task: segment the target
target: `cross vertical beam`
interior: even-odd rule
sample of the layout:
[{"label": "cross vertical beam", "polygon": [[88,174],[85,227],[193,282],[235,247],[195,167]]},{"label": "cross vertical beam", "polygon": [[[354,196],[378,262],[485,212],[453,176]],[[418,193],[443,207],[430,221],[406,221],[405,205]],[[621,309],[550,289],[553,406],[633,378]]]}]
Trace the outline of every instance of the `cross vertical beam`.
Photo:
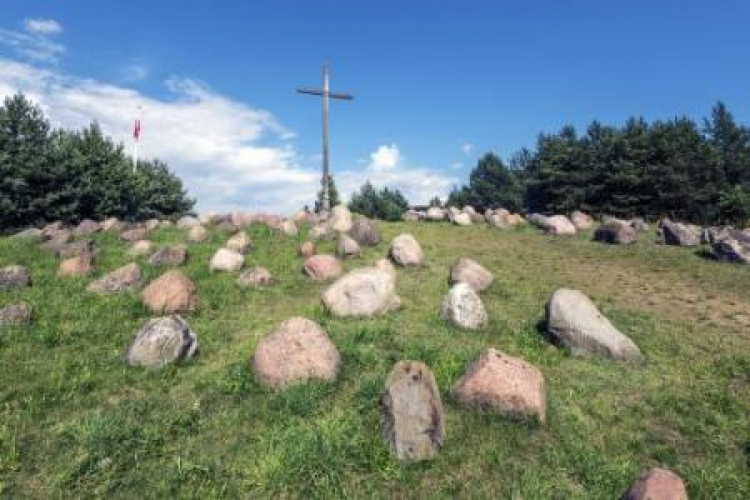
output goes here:
[{"label": "cross vertical beam", "polygon": [[330,176],[329,159],[329,152],[330,132],[329,127],[330,99],[353,100],[353,96],[345,93],[335,93],[330,91],[330,86],[329,67],[324,64],[322,73],[323,89],[318,89],[300,88],[296,89],[298,93],[319,96],[323,97],[322,124],[323,133],[322,177],[321,181],[323,198],[322,201],[322,210],[327,212],[331,209],[330,204],[329,181]]}]

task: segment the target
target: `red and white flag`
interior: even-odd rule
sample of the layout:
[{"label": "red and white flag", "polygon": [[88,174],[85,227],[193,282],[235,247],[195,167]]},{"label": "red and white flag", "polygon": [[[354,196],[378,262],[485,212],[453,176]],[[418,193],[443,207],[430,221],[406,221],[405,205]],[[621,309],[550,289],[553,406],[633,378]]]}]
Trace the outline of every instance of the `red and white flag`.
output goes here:
[{"label": "red and white flag", "polygon": [[140,136],[141,130],[141,126],[140,121],[141,120],[137,119],[135,121],[133,135],[134,140],[138,141]]}]

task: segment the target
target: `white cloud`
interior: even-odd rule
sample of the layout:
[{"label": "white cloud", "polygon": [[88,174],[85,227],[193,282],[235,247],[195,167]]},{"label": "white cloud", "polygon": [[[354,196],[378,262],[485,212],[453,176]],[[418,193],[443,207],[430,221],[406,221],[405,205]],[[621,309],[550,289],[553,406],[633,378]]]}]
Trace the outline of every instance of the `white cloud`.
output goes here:
[{"label": "white cloud", "polygon": [[441,172],[428,168],[409,165],[396,144],[378,146],[370,155],[371,160],[369,165],[361,170],[346,170],[335,175],[340,191],[347,197],[368,180],[375,186],[379,188],[387,187],[399,189],[412,204],[425,204],[435,195],[443,197],[448,193],[451,187],[457,183],[457,179],[448,177]]},{"label": "white cloud", "polygon": [[42,35],[53,35],[61,33],[63,29],[61,25],[57,21],[50,19],[27,19],[24,23],[24,29],[30,33]]},{"label": "white cloud", "polygon": [[184,78],[172,78],[165,84],[174,95],[169,99],[156,99],[122,86],[117,86],[94,80],[78,78],[28,64],[0,58],[0,98],[21,91],[40,105],[54,127],[81,128],[96,119],[106,134],[123,143],[130,149],[133,121],[139,106],[143,108],[141,112],[142,132],[140,143],[140,158],[157,157],[167,162],[184,182],[191,196],[197,197],[199,211],[263,210],[288,213],[313,200],[319,184],[319,171],[303,169],[292,146],[286,141],[295,135],[277,121],[271,113],[251,107],[218,94],[201,82]]}]

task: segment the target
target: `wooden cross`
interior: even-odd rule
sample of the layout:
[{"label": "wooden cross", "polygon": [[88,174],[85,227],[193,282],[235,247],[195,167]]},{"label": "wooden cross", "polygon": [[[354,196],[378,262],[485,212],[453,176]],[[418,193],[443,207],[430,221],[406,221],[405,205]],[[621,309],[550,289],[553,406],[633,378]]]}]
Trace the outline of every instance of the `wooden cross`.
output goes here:
[{"label": "wooden cross", "polygon": [[299,93],[313,95],[323,97],[323,133],[322,184],[322,191],[323,195],[322,204],[322,210],[326,212],[330,211],[330,195],[328,187],[329,169],[329,99],[353,100],[353,96],[345,93],[335,93],[330,91],[329,84],[329,66],[323,65],[323,89],[299,88],[295,90]]}]

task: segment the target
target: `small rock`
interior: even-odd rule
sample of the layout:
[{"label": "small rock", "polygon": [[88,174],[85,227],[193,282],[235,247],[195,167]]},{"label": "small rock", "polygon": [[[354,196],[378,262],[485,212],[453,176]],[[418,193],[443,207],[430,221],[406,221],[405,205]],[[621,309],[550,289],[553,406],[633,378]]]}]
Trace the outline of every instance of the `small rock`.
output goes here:
[{"label": "small rock", "polygon": [[361,250],[359,244],[351,237],[344,233],[339,233],[336,251],[337,255],[342,258],[358,256]]},{"label": "small rock", "polygon": [[147,230],[143,227],[137,227],[132,229],[124,231],[120,234],[120,238],[126,241],[133,242],[146,239],[147,235]]},{"label": "small rock", "polygon": [[628,222],[616,219],[610,219],[597,229],[594,234],[594,241],[598,241],[604,243],[622,245],[631,244],[637,242],[637,231]]},{"label": "small rock", "polygon": [[237,283],[240,287],[245,288],[249,287],[260,288],[267,287],[273,284],[273,279],[271,273],[264,267],[257,266],[242,273],[241,273],[237,280]]},{"label": "small rock", "polygon": [[400,307],[401,301],[395,292],[395,282],[392,274],[385,270],[375,267],[369,267],[352,270],[334,282],[323,294],[322,301],[327,310],[337,317],[367,317],[394,311]]},{"label": "small rock", "polygon": [[340,355],[326,333],[317,323],[302,317],[295,317],[281,323],[276,329],[261,340],[258,345],[252,359],[252,368],[257,380],[262,384],[272,389],[279,390],[294,384],[301,383],[314,379],[329,381],[335,380],[340,364]]},{"label": "small rock", "polygon": [[154,250],[155,244],[148,240],[139,240],[134,243],[128,251],[129,255],[134,257],[146,255],[151,254]]},{"label": "small rock", "polygon": [[394,367],[388,377],[385,389],[380,399],[383,424],[383,437],[390,449],[401,461],[418,461],[433,458],[441,448],[445,432],[445,418],[438,388],[432,373],[426,365],[417,361],[399,361]]},{"label": "small rock", "polygon": [[315,244],[311,241],[306,241],[299,247],[299,254],[300,256],[308,258],[315,255]]},{"label": "small rock", "polygon": [[22,303],[11,304],[0,308],[0,328],[7,326],[14,326],[26,324],[30,322],[32,311],[31,307],[27,303],[21,302]]},{"label": "small rock", "polygon": [[208,236],[208,231],[201,225],[197,225],[199,226],[194,226],[189,229],[187,235],[187,241],[191,243],[198,243],[202,242],[206,240]]},{"label": "small rock", "polygon": [[31,275],[29,270],[26,266],[12,265],[0,268],[0,290],[18,287],[31,286]]},{"label": "small rock", "polygon": [[196,288],[192,281],[188,279],[185,275],[178,270],[172,270],[165,273],[150,283],[141,293],[142,302],[153,312],[158,313],[173,313],[181,311],[190,311],[194,310],[196,301]]},{"label": "small rock", "polygon": [[90,284],[88,290],[91,292],[99,294],[108,294],[126,291],[134,291],[142,285],[142,276],[140,268],[137,264],[131,263],[115,270]]},{"label": "small rock", "polygon": [[335,256],[324,254],[318,254],[307,259],[303,267],[303,272],[315,281],[327,281],[339,277],[343,271],[340,261]]},{"label": "small rock", "polygon": [[442,304],[440,314],[441,318],[449,321],[459,327],[467,329],[480,329],[487,325],[488,320],[488,316],[479,295],[466,283],[461,282],[454,285],[445,297]]},{"label": "small rock", "polygon": [[369,246],[375,246],[380,243],[381,239],[380,235],[372,221],[368,220],[357,220],[352,226],[348,233],[348,235],[362,247]]},{"label": "small rock", "polygon": [[220,248],[213,256],[210,263],[210,271],[218,271],[235,272],[240,270],[244,264],[245,258],[242,254],[226,248]]},{"label": "small rock", "polygon": [[183,264],[187,258],[187,247],[184,245],[175,245],[171,246],[166,246],[159,249],[150,257],[149,262],[153,267],[170,266],[178,266]]},{"label": "small rock", "polygon": [[641,476],[632,486],[622,499],[627,500],[688,500],[687,492],[684,484],[681,478],[674,473],[666,469],[657,468],[653,468]]},{"label": "small rock", "polygon": [[482,409],[489,409],[500,414],[512,417],[533,417],[544,423],[546,411],[546,402],[543,376],[540,370],[523,360],[490,348],[484,351],[453,388],[452,395],[458,402]]},{"label": "small rock", "polygon": [[421,247],[413,235],[406,233],[396,237],[392,242],[389,254],[396,264],[406,267],[415,266],[421,266],[425,264],[425,254]]},{"label": "small rock", "polygon": [[227,240],[225,247],[229,249],[244,255],[248,254],[253,248],[253,244],[249,236],[243,231],[241,231]]},{"label": "small rock", "polygon": [[94,267],[94,256],[90,253],[83,253],[77,256],[69,258],[61,262],[58,271],[58,276],[76,277],[85,276],[91,273]]},{"label": "small rock", "polygon": [[150,319],[135,335],[135,337],[126,354],[126,358],[129,364],[135,366],[142,366],[152,368],[160,368],[169,364],[183,362],[192,358],[198,350],[198,338],[190,329],[186,321],[177,315],[162,317]]},{"label": "small rock", "polygon": [[488,288],[492,283],[494,279],[493,274],[475,261],[468,258],[459,258],[450,269],[450,284],[462,282],[466,283],[478,293]]},{"label": "small rock", "polygon": [[550,334],[562,345],[568,347],[573,355],[598,355],[620,360],[637,361],[642,360],[642,354],[634,342],[628,337],[620,332],[603,316],[592,302],[580,291],[568,289],[559,289],[552,296],[547,306],[547,328]]}]

